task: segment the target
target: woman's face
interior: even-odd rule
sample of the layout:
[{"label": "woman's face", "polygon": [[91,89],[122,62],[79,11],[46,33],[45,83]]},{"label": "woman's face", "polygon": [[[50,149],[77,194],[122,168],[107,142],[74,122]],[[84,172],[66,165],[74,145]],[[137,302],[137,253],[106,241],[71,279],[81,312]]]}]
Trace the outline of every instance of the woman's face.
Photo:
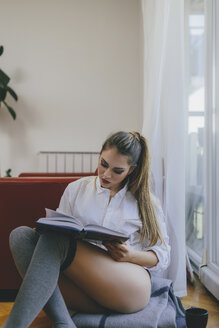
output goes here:
[{"label": "woman's face", "polygon": [[107,149],[102,151],[99,158],[98,165],[98,175],[100,179],[101,186],[104,188],[110,189],[111,191],[116,192],[120,190],[121,182],[125,179],[127,175],[131,173],[133,169],[130,165],[128,161],[128,157],[119,153],[118,152],[116,148],[109,148]]}]

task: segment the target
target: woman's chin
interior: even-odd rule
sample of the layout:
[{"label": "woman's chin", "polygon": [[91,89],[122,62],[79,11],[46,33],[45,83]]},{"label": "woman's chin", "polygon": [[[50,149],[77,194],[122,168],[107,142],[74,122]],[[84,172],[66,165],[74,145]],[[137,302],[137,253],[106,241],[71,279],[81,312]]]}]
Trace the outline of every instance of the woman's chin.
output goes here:
[{"label": "woman's chin", "polygon": [[111,189],[111,188],[107,183],[107,185],[103,183],[101,183],[101,187],[107,189]]}]

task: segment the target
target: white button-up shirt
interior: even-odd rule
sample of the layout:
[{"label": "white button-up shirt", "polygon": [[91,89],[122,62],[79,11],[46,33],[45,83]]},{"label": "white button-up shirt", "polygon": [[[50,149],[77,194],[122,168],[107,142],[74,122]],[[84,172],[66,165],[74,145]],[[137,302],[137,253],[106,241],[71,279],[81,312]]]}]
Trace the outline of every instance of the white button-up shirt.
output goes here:
[{"label": "white button-up shirt", "polygon": [[114,195],[109,203],[110,195],[110,190],[105,188],[101,187],[99,177],[89,176],[80,179],[69,184],[65,190],[60,202],[58,210],[60,212],[71,215],[81,220],[83,225],[90,224],[100,225],[116,231],[124,233],[130,236],[129,240],[127,241],[134,250],[139,250],[144,251],[153,250],[156,254],[159,260],[156,266],[147,269],[158,274],[167,268],[170,258],[170,252],[169,239],[167,235],[166,227],[161,207],[157,205],[154,197],[155,206],[161,231],[166,244],[161,243],[159,239],[155,246],[149,246],[149,241],[145,240],[142,245],[140,241],[141,237],[140,232],[141,231],[142,223],[139,217],[137,200],[134,197],[127,189],[127,185]]}]

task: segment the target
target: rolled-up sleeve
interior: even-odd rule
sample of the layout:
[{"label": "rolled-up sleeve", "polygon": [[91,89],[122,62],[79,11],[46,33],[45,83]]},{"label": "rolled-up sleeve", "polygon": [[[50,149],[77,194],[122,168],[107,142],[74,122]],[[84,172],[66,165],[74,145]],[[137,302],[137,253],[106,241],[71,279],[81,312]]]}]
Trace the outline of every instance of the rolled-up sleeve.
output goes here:
[{"label": "rolled-up sleeve", "polygon": [[160,238],[154,246],[145,247],[144,250],[147,251],[151,250],[152,251],[157,255],[159,261],[158,262],[155,266],[148,268],[147,269],[152,272],[161,272],[165,270],[168,266],[170,262],[170,251],[169,238],[167,232],[166,224],[164,215],[160,203],[159,205],[157,201],[156,202],[155,208],[157,212],[157,216],[162,236],[165,242],[165,244],[160,241]]}]

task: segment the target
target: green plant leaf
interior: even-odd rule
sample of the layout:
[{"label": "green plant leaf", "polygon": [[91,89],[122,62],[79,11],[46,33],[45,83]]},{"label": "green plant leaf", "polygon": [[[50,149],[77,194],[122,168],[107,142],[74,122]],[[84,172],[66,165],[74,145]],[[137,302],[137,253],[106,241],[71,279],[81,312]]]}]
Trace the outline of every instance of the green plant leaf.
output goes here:
[{"label": "green plant leaf", "polygon": [[15,121],[16,118],[16,114],[12,107],[8,106],[6,102],[4,100],[3,102],[7,108],[9,112]]},{"label": "green plant leaf", "polygon": [[2,46],[0,46],[0,57],[2,55],[4,51],[4,47]]},{"label": "green plant leaf", "polygon": [[0,102],[4,101],[6,97],[7,91],[5,87],[0,86]]},{"label": "green plant leaf", "polygon": [[8,82],[9,84],[10,79],[0,68],[0,85],[7,86]]},{"label": "green plant leaf", "polygon": [[5,177],[12,177],[11,172],[12,171],[9,167],[9,169],[5,171],[5,175],[6,173]]},{"label": "green plant leaf", "polygon": [[13,98],[17,101],[18,99],[18,97],[14,90],[8,86],[7,85],[7,90]]}]

